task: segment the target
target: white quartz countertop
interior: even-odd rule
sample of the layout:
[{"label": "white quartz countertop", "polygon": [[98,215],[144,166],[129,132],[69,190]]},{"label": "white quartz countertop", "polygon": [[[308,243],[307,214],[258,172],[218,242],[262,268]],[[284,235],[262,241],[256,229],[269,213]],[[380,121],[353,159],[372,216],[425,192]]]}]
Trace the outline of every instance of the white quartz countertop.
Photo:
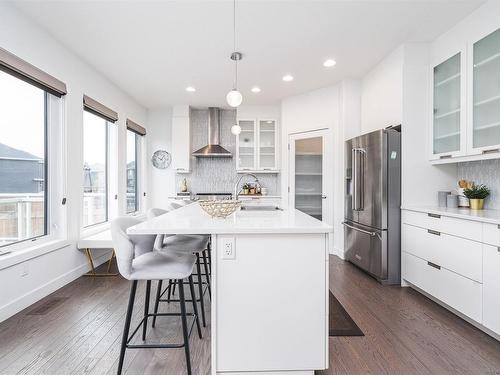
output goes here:
[{"label": "white quartz countertop", "polygon": [[127,232],[131,234],[252,234],[293,233],[297,234],[320,233],[329,233],[333,231],[332,227],[295,209],[289,210],[261,211],[237,211],[224,219],[218,218],[212,218],[202,210],[198,203],[193,203],[129,228]]},{"label": "white quartz countertop", "polygon": [[429,213],[458,218],[477,221],[488,223],[496,224],[500,225],[500,210],[492,210],[488,209],[478,210],[473,210],[466,208],[449,208],[445,207],[425,206],[405,206],[401,209],[406,210],[420,212]]}]

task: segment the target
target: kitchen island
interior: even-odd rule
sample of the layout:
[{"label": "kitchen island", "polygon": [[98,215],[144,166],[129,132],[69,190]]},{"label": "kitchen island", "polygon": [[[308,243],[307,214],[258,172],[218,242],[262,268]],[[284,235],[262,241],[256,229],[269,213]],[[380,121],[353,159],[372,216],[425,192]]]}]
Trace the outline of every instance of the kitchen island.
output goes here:
[{"label": "kitchen island", "polygon": [[317,370],[328,368],[328,237],[332,231],[331,227],[297,210],[252,211],[248,210],[236,212],[224,219],[209,217],[196,202],[130,228],[128,234],[210,234],[212,243],[212,333],[212,374],[311,375]]}]

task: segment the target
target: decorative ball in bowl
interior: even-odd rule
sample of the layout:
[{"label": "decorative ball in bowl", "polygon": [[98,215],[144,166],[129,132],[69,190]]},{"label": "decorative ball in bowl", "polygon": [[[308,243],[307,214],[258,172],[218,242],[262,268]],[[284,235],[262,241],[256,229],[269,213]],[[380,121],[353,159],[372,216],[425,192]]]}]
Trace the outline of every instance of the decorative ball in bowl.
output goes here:
[{"label": "decorative ball in bowl", "polygon": [[241,201],[237,200],[203,200],[198,202],[201,208],[206,212],[212,217],[225,218],[237,210],[241,207]]}]

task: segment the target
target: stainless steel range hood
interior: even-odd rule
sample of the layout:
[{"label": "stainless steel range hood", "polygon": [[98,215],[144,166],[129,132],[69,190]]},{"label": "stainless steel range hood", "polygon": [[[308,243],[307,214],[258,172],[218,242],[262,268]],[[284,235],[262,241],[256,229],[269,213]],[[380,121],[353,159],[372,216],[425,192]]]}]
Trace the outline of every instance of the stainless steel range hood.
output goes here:
[{"label": "stainless steel range hood", "polygon": [[208,145],[201,148],[193,153],[193,156],[198,157],[232,157],[231,153],[220,145],[220,109],[215,107],[209,107],[208,126]]}]

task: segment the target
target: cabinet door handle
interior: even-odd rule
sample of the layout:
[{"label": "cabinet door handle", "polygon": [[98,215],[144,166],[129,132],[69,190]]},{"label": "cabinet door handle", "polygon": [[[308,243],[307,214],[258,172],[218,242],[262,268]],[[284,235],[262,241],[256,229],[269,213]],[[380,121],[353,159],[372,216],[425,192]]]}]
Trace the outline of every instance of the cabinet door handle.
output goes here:
[{"label": "cabinet door handle", "polygon": [[441,233],[437,231],[428,229],[427,231],[430,235],[431,234],[435,235],[440,236]]},{"label": "cabinet door handle", "polygon": [[451,158],[452,157],[451,153],[450,155],[442,155],[438,158],[442,159]]},{"label": "cabinet door handle", "polygon": [[500,152],[500,149],[496,148],[498,149],[483,150],[482,153],[482,154],[486,154]]},{"label": "cabinet door handle", "polygon": [[434,263],[428,261],[427,264],[430,266],[439,270],[441,269],[441,266],[438,265]]},{"label": "cabinet door handle", "polygon": [[497,246],[497,250],[500,254],[500,245],[498,248]]},{"label": "cabinet door handle", "polygon": [[434,218],[441,218],[441,215],[430,213],[428,213],[428,216]]},{"label": "cabinet door handle", "polygon": [[500,224],[497,225],[498,229],[500,229]]}]

